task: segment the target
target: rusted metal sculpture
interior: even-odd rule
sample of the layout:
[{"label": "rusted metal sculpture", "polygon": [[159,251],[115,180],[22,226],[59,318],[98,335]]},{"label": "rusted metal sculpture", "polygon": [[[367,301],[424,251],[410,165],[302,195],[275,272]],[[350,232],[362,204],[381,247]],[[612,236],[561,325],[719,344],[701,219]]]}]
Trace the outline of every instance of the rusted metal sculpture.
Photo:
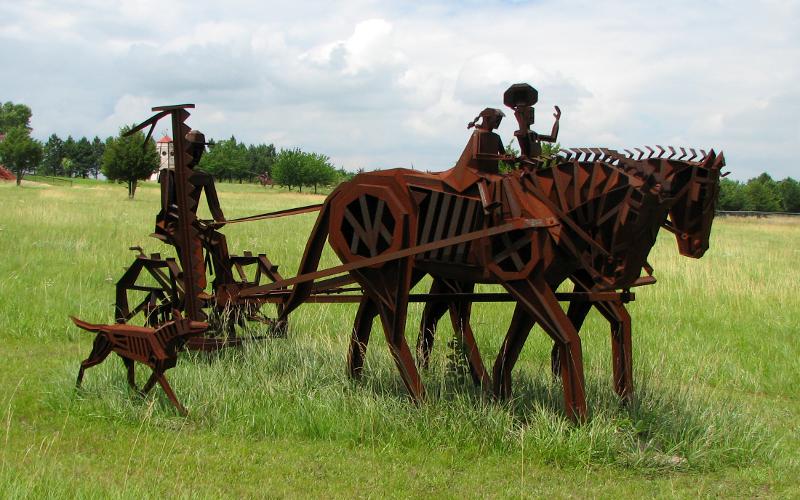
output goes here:
[{"label": "rusted metal sculpture", "polygon": [[[178,249],[178,261],[140,253],[117,287],[117,321],[124,324],[140,316],[151,330],[172,322],[177,314],[200,323],[213,311],[230,313],[234,319],[221,340],[219,329],[192,342],[199,349],[238,344],[233,327],[247,320],[263,321],[285,333],[288,317],[299,305],[310,302],[359,302],[348,354],[349,373],[356,378],[361,373],[373,319],[380,317],[389,348],[411,397],[421,402],[426,392],[404,334],[408,302],[426,302],[417,350],[420,364],[424,366],[432,346],[434,325],[448,310],[474,380],[503,398],[511,394],[510,373],[531,327],[537,322],[554,341],[553,368],[563,380],[566,414],[579,421],[587,417],[579,330],[587,311],[594,305],[611,322],[615,389],[624,398],[632,394],[630,319],[623,305],[634,298],[629,288],[655,282],[646,259],[661,226],[677,233],[681,254],[699,257],[707,249],[723,155],[678,152],[672,148],[637,154],[598,148],[563,151],[552,157],[542,157],[541,142],[557,140],[561,111],[555,107],[555,122],[549,136],[532,132],[536,91],[525,83],[508,88],[503,101],[513,110],[520,128],[515,132],[522,154],[516,158],[506,154],[501,138],[494,132],[504,115],[499,109],[487,108],[467,127],[475,129],[454,168],[436,175],[401,169],[361,174],[338,187],[322,204],[225,221],[211,179],[193,170],[202,153],[203,137],[185,125],[188,105],[154,108],[157,114],[134,129],[139,130],[171,115],[176,153],[175,170],[162,173],[162,210],[157,219],[156,236]],[[296,276],[284,279],[265,255],[230,256],[220,229],[225,225],[311,212],[320,211]],[[477,301],[514,301],[517,305],[508,332],[491,374],[486,370],[469,324],[471,304]],[[318,269],[320,257],[327,241],[343,263],[330,269]],[[203,190],[207,196],[214,221],[197,220],[196,211]],[[425,274],[433,276],[434,284],[429,294],[409,293]],[[504,293],[474,293],[475,283],[501,284]],[[278,317],[272,321],[258,311],[264,303],[278,304]],[[555,293],[558,286],[568,278],[576,285],[572,294]],[[500,160],[519,166],[507,174],[499,172]],[[206,292],[206,273],[213,268],[215,276],[210,292]],[[144,299],[131,304],[128,293],[144,293]],[[148,286],[136,281],[146,275],[157,284]],[[570,301],[568,313],[563,312],[558,300]]]},{"label": "rusted metal sculpture", "polygon": [[[104,325],[91,324],[72,317],[73,322],[82,329],[97,333],[91,353],[81,364],[77,379],[76,386],[80,388],[85,370],[104,361],[111,352],[117,353],[122,359],[127,369],[127,380],[131,388],[143,395],[147,394],[157,382],[161,385],[168,398],[182,415],[187,413],[175,395],[165,376],[165,371],[176,365],[178,353],[190,338],[203,334],[208,327],[207,323],[181,318],[165,322],[157,328],[140,327],[122,324]],[[151,368],[152,374],[140,391],[136,385],[135,378],[135,362],[143,363]]]}]

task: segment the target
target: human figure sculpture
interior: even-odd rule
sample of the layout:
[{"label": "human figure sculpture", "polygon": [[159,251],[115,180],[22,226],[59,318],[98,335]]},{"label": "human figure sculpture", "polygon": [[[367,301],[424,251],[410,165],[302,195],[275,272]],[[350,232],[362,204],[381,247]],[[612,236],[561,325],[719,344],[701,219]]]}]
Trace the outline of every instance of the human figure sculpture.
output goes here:
[{"label": "human figure sculpture", "polygon": [[445,176],[444,180],[459,192],[463,192],[480,180],[484,179],[490,182],[499,175],[499,161],[512,159],[506,152],[501,137],[493,131],[498,128],[505,114],[500,110],[493,108],[485,108],[475,119],[468,124],[468,129],[475,128],[455,166]]},{"label": "human figure sculpture", "polygon": [[518,123],[519,128],[514,134],[518,141],[522,158],[535,159],[542,155],[541,142],[556,143],[558,134],[561,112],[559,106],[554,106],[555,111],[553,115],[555,119],[550,135],[541,135],[530,129],[535,120],[534,106],[538,100],[538,93],[535,88],[525,83],[511,85],[504,94],[504,104],[513,110]]},{"label": "human figure sculpture", "polygon": [[[212,175],[194,168],[199,164],[207,144],[203,133],[197,130],[192,130],[185,136],[192,159],[186,164],[191,173],[188,179],[191,189],[188,194],[189,209],[194,215],[193,225],[197,229],[200,241],[192,241],[193,246],[200,245],[193,252],[205,250],[213,267],[215,277],[214,285],[233,282],[233,278],[230,269],[230,260],[225,236],[214,229],[224,226],[225,218],[220,205]],[[152,236],[178,248],[179,240],[176,236],[179,221],[174,169],[163,169],[159,177],[161,189],[161,209],[156,218],[155,231]],[[196,217],[198,208],[204,192],[213,219],[216,224],[212,228]]]}]

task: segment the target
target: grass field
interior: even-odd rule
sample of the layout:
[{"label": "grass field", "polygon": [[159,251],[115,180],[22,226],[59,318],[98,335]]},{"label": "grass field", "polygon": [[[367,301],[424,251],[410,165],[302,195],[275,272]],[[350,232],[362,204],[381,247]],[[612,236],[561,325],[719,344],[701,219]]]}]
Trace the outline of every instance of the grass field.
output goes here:
[{"label": "grass field", "polygon": [[[345,375],[346,346],[355,310],[353,305],[305,305],[293,316],[290,336],[211,356],[187,355],[167,374],[190,415],[180,418],[159,389],[145,400],[128,391],[122,365],[116,358],[88,371],[81,392],[73,389],[79,363],[90,352],[92,336],[75,328],[68,319],[70,313],[92,322],[112,322],[114,283],[134,257],[127,247],[140,243],[149,253],[166,249],[150,237],[159,196],[155,184],[143,184],[131,202],[122,186],[83,181],[72,186],[0,185],[0,417],[0,497],[278,496],[507,497],[545,496],[800,496],[800,398],[800,295],[800,222],[786,219],[716,221],[711,249],[701,261],[681,258],[671,234],[663,233],[650,257],[660,283],[640,290],[630,307],[634,330],[635,403],[622,409],[612,391],[608,326],[592,311],[583,332],[590,422],[577,428],[564,419],[560,384],[549,375],[549,341],[539,329],[531,335],[515,372],[515,401],[502,405],[486,399],[449,363],[448,326],[441,329],[431,369],[423,374],[430,398],[421,408],[410,405],[376,324],[362,382],[351,382]],[[312,214],[225,227],[232,253],[251,250],[267,253],[285,275],[293,275],[314,219]],[[321,197],[241,185],[221,185],[220,196],[227,218],[317,202]],[[492,362],[511,316],[509,304],[476,305],[472,323],[485,358]],[[421,305],[411,305],[407,334],[413,343]],[[336,257],[326,253],[322,265],[334,265]]]}]

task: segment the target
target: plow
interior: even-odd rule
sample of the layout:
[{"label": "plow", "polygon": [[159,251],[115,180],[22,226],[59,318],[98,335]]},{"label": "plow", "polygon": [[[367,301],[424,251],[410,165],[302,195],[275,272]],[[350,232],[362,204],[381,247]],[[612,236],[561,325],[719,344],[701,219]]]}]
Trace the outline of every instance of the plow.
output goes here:
[{"label": "plow", "polygon": [[[228,220],[224,217],[211,176],[195,169],[206,145],[204,136],[186,124],[192,104],[153,108],[155,114],[130,132],[148,129],[147,140],[160,119],[170,118],[175,145],[175,167],[160,171],[161,205],[154,236],[175,249],[176,259],[145,253],[136,246],[137,255],[116,286],[115,325],[97,325],[73,318],[77,326],[97,334],[92,355],[80,366],[79,385],[85,370],[115,351],[125,362],[133,388],[133,362],[149,365],[153,373],[143,392],[159,382],[179,412],[186,413],[164,377],[183,348],[208,351],[241,345],[254,337],[237,336],[237,328],[252,322],[265,325],[269,338],[288,336],[290,316],[298,307],[310,303],[358,303],[358,310],[349,334],[348,375],[361,376],[374,319],[378,318],[394,362],[413,402],[425,401],[423,374],[435,342],[437,324],[447,312],[474,383],[501,400],[512,396],[511,373],[532,327],[537,323],[553,342],[550,367],[563,384],[565,415],[578,422],[588,419],[580,331],[588,312],[594,308],[610,323],[614,388],[623,403],[633,397],[632,331],[626,304],[635,299],[634,288],[656,283],[647,257],[661,229],[674,233],[680,255],[699,259],[708,248],[724,155],[684,148],[662,147],[618,151],[610,148],[575,148],[544,156],[541,142],[557,142],[561,112],[556,106],[551,134],[541,135],[531,130],[538,93],[528,84],[514,84],[504,94],[504,104],[512,110],[520,128],[514,133],[521,149],[518,157],[506,153],[501,137],[495,132],[505,114],[498,109],[486,108],[467,127],[473,131],[455,166],[438,174],[399,169],[362,173],[336,187],[323,203]],[[227,225],[305,214],[318,214],[295,276],[285,277],[265,253],[230,255],[222,228]],[[486,368],[470,322],[472,304],[479,302],[512,302],[516,307],[492,368]],[[425,304],[414,351],[405,339],[408,303]],[[320,270],[320,258],[328,245],[342,264]],[[196,211],[204,195],[213,219],[199,220]],[[433,281],[427,293],[411,292],[427,276]],[[478,284],[498,285],[495,292],[475,292]],[[572,292],[556,292],[565,281],[573,284]],[[275,304],[275,315],[263,313],[265,304]]]}]

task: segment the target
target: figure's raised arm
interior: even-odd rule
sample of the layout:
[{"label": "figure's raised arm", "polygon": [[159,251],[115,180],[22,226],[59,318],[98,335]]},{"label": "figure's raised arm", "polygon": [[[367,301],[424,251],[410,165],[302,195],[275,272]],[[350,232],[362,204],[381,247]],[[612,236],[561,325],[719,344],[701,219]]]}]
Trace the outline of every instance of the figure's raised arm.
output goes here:
[{"label": "figure's raised arm", "polygon": [[555,112],[553,115],[555,119],[550,136],[544,135],[539,135],[538,138],[540,141],[553,143],[557,142],[557,138],[559,130],[559,123],[561,115],[561,111],[558,106],[554,106]]}]

